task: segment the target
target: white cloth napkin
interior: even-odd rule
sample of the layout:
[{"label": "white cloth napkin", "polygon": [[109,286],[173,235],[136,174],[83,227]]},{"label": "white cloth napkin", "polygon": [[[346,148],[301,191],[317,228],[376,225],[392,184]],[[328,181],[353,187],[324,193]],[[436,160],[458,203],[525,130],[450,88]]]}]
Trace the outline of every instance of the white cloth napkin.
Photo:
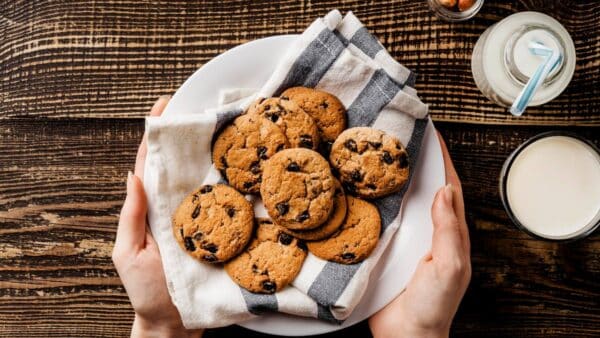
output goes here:
[{"label": "white cloth napkin", "polygon": [[[186,327],[191,328],[219,327],[247,320],[266,311],[275,311],[340,323],[351,314],[366,289],[370,273],[398,228],[400,223],[402,201],[408,185],[399,193],[372,201],[378,208],[382,217],[382,232],[379,244],[369,258],[359,264],[345,265],[325,261],[309,254],[299,274],[290,286],[273,295],[253,294],[234,284],[221,267],[201,263],[188,256],[177,244],[171,230],[171,215],[185,196],[202,184],[223,181],[211,162],[211,141],[221,128],[241,113],[254,98],[278,95],[287,88],[294,86],[313,87],[333,93],[343,102],[347,109],[349,126],[371,126],[398,137],[407,148],[412,172],[419,170],[416,166],[419,151],[427,122],[427,106],[418,99],[414,86],[415,74],[396,62],[350,11],[343,19],[340,12],[335,10],[313,22],[293,44],[268,81],[254,94],[252,89],[228,90],[219,97],[224,106],[198,114],[173,115],[147,119],[148,149],[144,182],[149,204],[148,218],[152,232],[159,245],[169,291]],[[258,196],[247,196],[255,205],[256,216],[267,215]]]}]

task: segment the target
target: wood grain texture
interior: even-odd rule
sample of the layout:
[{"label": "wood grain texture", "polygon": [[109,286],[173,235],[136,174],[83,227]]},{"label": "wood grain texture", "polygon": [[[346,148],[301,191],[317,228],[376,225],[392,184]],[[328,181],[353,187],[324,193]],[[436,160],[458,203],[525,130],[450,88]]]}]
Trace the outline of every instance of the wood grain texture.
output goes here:
[{"label": "wood grain texture", "polygon": [[[126,174],[133,166],[136,150],[143,133],[143,117],[159,95],[174,92],[188,76],[212,57],[240,43],[275,34],[299,33],[315,18],[334,8],[354,11],[400,61],[419,73],[417,88],[430,110],[447,143],[463,182],[472,241],[473,279],[453,325],[452,337],[599,337],[600,325],[600,232],[575,243],[549,243],[532,239],[514,227],[503,210],[496,188],[500,167],[510,152],[526,139],[538,133],[554,129],[574,131],[600,145],[600,2],[531,0],[513,1],[488,1],[475,20],[451,25],[434,18],[423,1],[307,1],[187,1],[79,0],[57,1],[0,0],[0,337],[127,337],[134,314],[110,258],[119,211],[123,200]],[[575,76],[567,91],[556,100],[540,108],[530,109],[521,119],[514,119],[481,97],[472,80],[469,63],[472,47],[482,30],[511,13],[528,9],[542,10],[561,21],[571,33],[577,47],[578,58]],[[265,337],[234,326],[207,332],[207,337]],[[367,323],[324,337],[369,336]]]},{"label": "wood grain texture", "polygon": [[[122,337],[127,335],[132,319],[131,308],[110,259],[119,208],[123,198],[125,173],[133,163],[137,146],[143,131],[143,122],[124,119],[41,120],[4,120],[0,128],[0,204],[0,337],[32,337],[40,335],[51,337]],[[549,128],[483,126],[449,123],[436,123],[447,143],[463,182],[473,247],[473,280],[452,329],[456,337],[595,337],[600,330],[600,233],[583,241],[567,244],[548,243],[532,239],[512,226],[503,210],[498,197],[496,177],[506,156],[524,140]],[[236,335],[258,336],[236,327],[210,331],[209,338]],[[567,128],[588,138],[600,146],[600,135],[595,128]],[[364,323],[358,327],[328,337],[342,337],[356,331],[368,332]]]},{"label": "wood grain texture", "polygon": [[[55,1],[1,0],[0,6],[0,117],[141,117],[151,102],[160,95],[174,92],[184,80],[203,64],[225,50],[251,40],[277,34],[299,33],[315,18],[334,8],[354,11],[397,59],[419,74],[417,87],[424,101],[430,104],[432,115],[438,120],[483,123],[570,125],[600,125],[600,105],[596,99],[600,94],[600,1],[488,1],[475,19],[464,23],[451,24],[441,21],[434,16],[424,1],[393,0],[389,1],[297,1],[293,0],[261,1],[121,1],[107,0],[90,2],[82,0]],[[512,118],[505,110],[489,102],[480,94],[473,81],[470,69],[470,55],[478,36],[490,25],[515,12],[525,10],[538,10],[556,17],[571,33],[577,49],[577,66],[572,83],[561,97],[540,108],[531,108],[522,118]]]}]

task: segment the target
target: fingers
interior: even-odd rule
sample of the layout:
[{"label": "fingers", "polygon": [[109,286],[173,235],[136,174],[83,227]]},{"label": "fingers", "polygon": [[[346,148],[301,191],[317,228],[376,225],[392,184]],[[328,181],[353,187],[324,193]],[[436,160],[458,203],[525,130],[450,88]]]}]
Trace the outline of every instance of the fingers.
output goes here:
[{"label": "fingers", "polygon": [[464,258],[464,247],[462,242],[462,238],[459,227],[459,220],[453,208],[454,193],[452,185],[447,185],[439,190],[432,206],[432,217],[434,228],[432,243],[432,255],[435,260],[446,261],[452,261]]},{"label": "fingers", "polygon": [[[146,135],[145,132],[141,142],[136,156],[136,160],[134,173],[143,181],[144,172],[144,168],[147,151],[147,144]],[[151,109],[149,115],[152,116],[160,116],[164,110],[170,100],[170,96],[166,95],[167,96],[161,96],[155,103]]]},{"label": "fingers", "polygon": [[123,248],[123,250],[138,250],[144,247],[146,239],[146,225],[147,203],[146,197],[141,180],[136,176],[129,172],[127,182],[127,195],[120,215],[115,244],[115,252]]},{"label": "fingers", "polygon": [[453,206],[456,214],[459,220],[459,227],[463,243],[467,252],[470,252],[470,242],[467,224],[466,225],[466,220],[462,186],[458,175],[456,171],[445,142],[443,138],[439,132],[437,132],[438,137],[442,151],[446,173],[446,184],[452,184],[454,192],[453,197]]}]

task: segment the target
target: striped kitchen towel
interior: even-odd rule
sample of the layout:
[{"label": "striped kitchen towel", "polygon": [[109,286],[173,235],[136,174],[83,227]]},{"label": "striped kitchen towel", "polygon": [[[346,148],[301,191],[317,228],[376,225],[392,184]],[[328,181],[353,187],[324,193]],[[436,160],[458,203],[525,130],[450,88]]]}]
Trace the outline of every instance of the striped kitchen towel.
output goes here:
[{"label": "striped kitchen towel", "polygon": [[[367,287],[370,273],[398,228],[400,223],[402,201],[409,184],[399,193],[373,201],[382,216],[382,230],[380,242],[370,257],[360,264],[344,265],[325,261],[309,254],[299,274],[290,286],[273,295],[253,294],[235,285],[222,268],[197,262],[180,249],[171,232],[171,215],[183,198],[200,184],[217,182],[223,180],[210,162],[211,141],[221,128],[241,113],[257,97],[275,96],[291,86],[313,87],[333,93],[343,102],[347,109],[349,127],[368,126],[382,130],[399,138],[408,150],[411,173],[419,169],[416,164],[427,122],[427,106],[420,101],[414,88],[415,74],[395,61],[378,41],[351,12],[344,17],[335,10],[311,24],[303,34],[299,36],[263,87],[249,97],[200,114],[171,115],[147,119],[148,151],[144,183],[149,203],[149,221],[152,232],[159,245],[169,291],[186,327],[191,328],[217,327],[241,322],[268,311],[273,311],[317,318],[339,324],[351,314]],[[254,203],[257,216],[266,215],[258,196],[247,196]],[[225,96],[230,100],[240,98],[230,93]],[[245,95],[252,93],[246,89]]]}]

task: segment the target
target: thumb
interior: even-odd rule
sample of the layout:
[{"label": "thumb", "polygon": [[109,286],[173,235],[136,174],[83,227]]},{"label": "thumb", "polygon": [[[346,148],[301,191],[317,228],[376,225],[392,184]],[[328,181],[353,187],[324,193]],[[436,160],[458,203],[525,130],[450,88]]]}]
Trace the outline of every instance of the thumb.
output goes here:
[{"label": "thumb", "polygon": [[129,171],[127,182],[127,195],[120,215],[116,241],[115,242],[115,247],[132,248],[140,248],[144,247],[146,235],[146,224],[147,204],[146,195],[140,179]]},{"label": "thumb", "polygon": [[458,217],[453,207],[453,202],[454,188],[450,183],[444,187],[440,189],[436,195],[432,208],[432,218],[434,229],[432,243],[432,256],[436,259],[453,259],[462,255],[462,241],[461,237]]}]

